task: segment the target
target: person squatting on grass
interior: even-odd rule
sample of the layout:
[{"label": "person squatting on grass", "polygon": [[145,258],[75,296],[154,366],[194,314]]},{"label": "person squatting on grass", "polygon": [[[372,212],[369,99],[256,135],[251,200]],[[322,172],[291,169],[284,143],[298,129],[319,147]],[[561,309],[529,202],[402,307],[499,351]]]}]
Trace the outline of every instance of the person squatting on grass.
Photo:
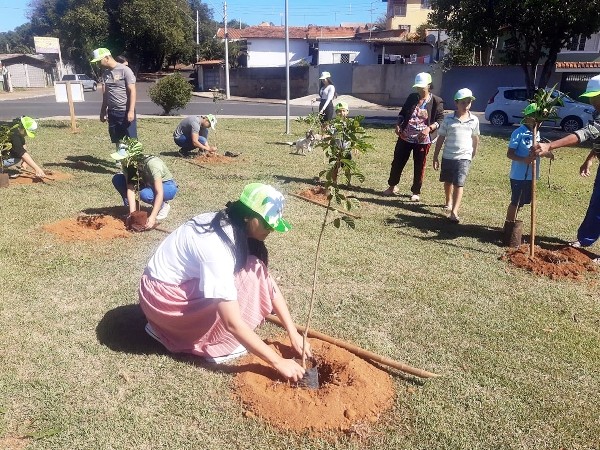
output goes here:
[{"label": "person squatting on grass", "polygon": [[179,154],[184,157],[190,156],[190,152],[195,149],[199,149],[199,153],[213,153],[217,151],[217,147],[208,145],[208,136],[209,128],[215,130],[217,122],[216,118],[212,113],[204,116],[188,116],[181,121],[176,128],[173,134],[173,138],[176,145],[180,147]]},{"label": "person squatting on grass", "polygon": [[20,165],[21,170],[30,167],[38,177],[46,177],[45,173],[36,163],[27,149],[25,136],[33,138],[38,127],[37,122],[32,118],[27,116],[23,116],[14,120],[12,124],[17,124],[17,127],[13,129],[10,135],[10,142],[12,146],[6,159],[3,158],[3,166],[6,168]]},{"label": "person squatting on grass", "polygon": [[150,155],[140,155],[139,159],[132,157],[123,144],[118,151],[111,154],[111,158],[121,162],[122,172],[114,175],[112,181],[115,188],[122,197],[124,206],[129,207],[129,215],[136,210],[136,203],[135,192],[138,185],[134,178],[139,174],[140,189],[139,194],[140,200],[152,206],[152,210],[148,217],[145,228],[150,229],[154,227],[157,221],[161,221],[167,218],[171,207],[168,202],[174,198],[178,191],[178,187],[171,172],[166,165],[160,158]]},{"label": "person squatting on grass", "polygon": [[[282,294],[268,270],[268,253],[264,241],[272,231],[287,232],[291,227],[281,216],[285,200],[283,195],[271,186],[259,183],[252,183],[245,186],[238,200],[227,204],[225,210],[201,214],[189,220],[174,231],[161,243],[149,262],[141,279],[139,290],[140,305],[148,321],[146,331],[172,352],[197,354],[209,362],[223,363],[250,351],[271,365],[286,379],[297,381],[303,377],[304,369],[292,359],[285,359],[264,343],[254,330],[273,310],[284,324],[294,350],[301,356],[302,350],[302,336],[297,332]],[[307,354],[312,355],[309,347]]]},{"label": "person squatting on grass", "polygon": [[103,97],[100,115],[100,122],[108,121],[108,126],[111,142],[115,144],[118,151],[120,140],[124,137],[137,138],[137,127],[135,110],[136,102],[136,77],[128,66],[118,62],[113,58],[110,51],[105,48],[97,48],[93,53],[92,63],[98,62],[102,68]]},{"label": "person squatting on grass", "polygon": [[[512,132],[508,146],[507,157],[512,161],[510,171],[511,200],[508,206],[506,216],[504,230],[506,231],[508,224],[515,221],[519,210],[522,206],[531,203],[532,195],[531,186],[532,174],[531,165],[534,160],[536,161],[536,179],[540,179],[540,159],[533,150],[533,129],[536,121],[530,116],[538,111],[536,103],[532,103],[523,110],[524,117],[520,126]],[[553,159],[554,157],[551,152],[547,152],[543,156]],[[539,142],[540,136],[538,131],[535,141]]]},{"label": "person squatting on grass", "polygon": [[439,155],[443,145],[443,148],[440,176],[440,181],[444,182],[445,202],[444,210],[450,211],[449,220],[455,223],[461,222],[458,213],[462,198],[464,186],[472,160],[476,155],[479,142],[479,121],[477,117],[470,113],[472,102],[475,98],[469,88],[458,89],[455,95],[456,111],[451,115],[444,118],[439,130],[433,158],[433,170],[440,170]]},{"label": "person squatting on grass", "polygon": [[399,114],[395,128],[395,132],[398,137],[391,166],[387,189],[382,192],[383,196],[391,196],[398,193],[396,186],[400,180],[402,172],[412,152],[413,153],[414,169],[411,201],[420,201],[420,194],[424,177],[427,156],[431,143],[435,142],[437,131],[441,125],[444,115],[443,99],[431,93],[432,85],[432,78],[430,74],[424,72],[416,75],[413,87],[417,92],[410,94],[407,98]]},{"label": "person squatting on grass", "polygon": [[[571,134],[549,143],[539,143],[535,152],[543,156],[555,149],[576,144],[590,140],[592,141],[592,149],[585,159],[579,170],[582,177],[590,177],[594,159],[600,159],[600,74],[591,78],[587,83],[586,90],[581,96],[587,97],[594,108],[593,119],[585,126]],[[576,240],[569,244],[574,247],[588,247],[595,243],[600,236],[600,170],[597,169],[590,202],[585,216],[579,227]],[[600,265],[600,257],[592,260]]]}]

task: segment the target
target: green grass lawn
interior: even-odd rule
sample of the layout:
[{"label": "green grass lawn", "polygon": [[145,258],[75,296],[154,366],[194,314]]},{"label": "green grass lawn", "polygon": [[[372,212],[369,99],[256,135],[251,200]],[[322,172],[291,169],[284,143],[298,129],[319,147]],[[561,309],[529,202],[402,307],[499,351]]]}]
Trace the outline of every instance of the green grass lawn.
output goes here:
[{"label": "green grass lawn", "polygon": [[[507,137],[482,136],[481,147],[468,178],[461,213],[463,223],[454,226],[442,215],[443,187],[429,166],[420,205],[410,203],[406,195],[389,199],[378,195],[385,187],[396,137],[390,128],[368,127],[375,150],[358,158],[367,180],[354,190],[361,204],[356,230],[328,228],[321,261],[313,328],[386,356],[444,376],[424,382],[396,373],[393,378],[397,393],[394,406],[367,436],[335,441],[280,432],[255,419],[244,419],[239,401],[232,397],[231,375],[166,353],[142,331],[145,323],[137,307],[137,285],[145,264],[165,234],[157,231],[105,242],[61,242],[41,229],[42,225],[121,203],[110,181],[117,168],[108,156],[112,150],[105,124],[80,120],[81,132],[71,135],[68,122],[43,121],[37,137],[27,142],[32,155],[47,169],[71,173],[74,178],[60,182],[11,187],[1,192],[0,278],[2,282],[0,308],[0,448],[63,449],[600,449],[600,287],[597,274],[582,281],[555,281],[531,275],[499,259],[504,250],[498,244],[509,197]],[[139,120],[139,135],[148,152],[161,156],[173,172],[181,190],[163,227],[173,229],[197,213],[217,209],[238,196],[246,182],[259,181],[273,184],[286,194],[306,188],[323,166],[322,151],[317,149],[305,157],[290,154],[283,120],[220,119],[217,138],[220,151],[242,152],[232,163],[199,168],[175,156],[171,135],[178,120],[173,118]],[[587,152],[586,148],[559,149],[548,179],[548,160],[544,158],[539,186],[537,231],[541,242],[551,244],[572,240],[588,205],[594,178],[580,178],[577,171]],[[312,283],[311,269],[323,208],[289,196],[284,214],[295,227],[289,234],[269,236],[271,270],[282,288],[296,322],[304,322]],[[413,170],[411,160],[399,186],[408,195]],[[282,332],[267,324],[259,331],[265,338]],[[292,123],[297,137],[304,131],[299,124]],[[529,208],[520,217],[528,224]],[[76,162],[86,161],[86,171]],[[590,250],[600,253],[598,243]]]}]

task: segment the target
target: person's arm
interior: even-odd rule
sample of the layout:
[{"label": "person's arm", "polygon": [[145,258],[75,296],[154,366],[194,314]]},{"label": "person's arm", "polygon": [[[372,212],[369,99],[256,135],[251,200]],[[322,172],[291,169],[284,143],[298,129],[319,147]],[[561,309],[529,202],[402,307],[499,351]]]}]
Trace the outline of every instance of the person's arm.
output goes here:
[{"label": "person's arm", "polygon": [[21,157],[23,161],[35,171],[36,176],[41,177],[45,177],[46,175],[44,171],[37,165],[31,156],[28,152],[25,152]]},{"label": "person's arm", "polygon": [[592,150],[588,155],[584,161],[580,168],[580,175],[583,177],[589,177],[591,174],[591,169],[593,161],[599,155],[594,151],[596,150]]},{"label": "person's arm", "polygon": [[439,159],[439,154],[445,140],[445,136],[440,136],[437,140],[433,157],[433,168],[434,170],[438,170],[440,166]]},{"label": "person's arm", "polygon": [[199,140],[199,134],[194,132],[192,132],[191,137],[192,144],[197,148],[208,152],[216,150],[217,149],[213,149],[210,145],[201,143]]},{"label": "person's arm", "polygon": [[535,153],[539,156],[543,157],[548,155],[552,150],[567,146],[577,145],[581,141],[576,133],[572,133],[557,140],[547,143],[539,142],[535,148]]},{"label": "person's arm", "polygon": [[[292,319],[286,302],[278,287],[275,287],[275,296],[272,303],[273,305],[273,309],[275,313],[281,321],[289,336],[291,344],[294,349],[300,356],[302,355],[303,337],[298,331]],[[307,341],[306,346],[306,353],[308,357],[312,357],[310,345]]]},{"label": "person's arm", "polygon": [[127,119],[129,123],[133,122],[135,115],[136,95],[137,97],[136,90],[136,86],[135,82],[130,84],[127,84],[128,104]]},{"label": "person's arm", "polygon": [[530,164],[538,157],[534,154],[530,153],[527,157],[523,157],[516,155],[515,150],[514,148],[508,147],[507,153],[507,157],[511,160],[518,162],[520,162],[526,164]]},{"label": "person's arm", "polygon": [[322,108],[319,112],[322,115],[329,104],[333,99],[335,91],[334,85],[330,85],[326,88],[327,92],[327,96]]},{"label": "person's arm", "polygon": [[224,325],[225,329],[231,333],[246,349],[260,358],[272,366],[285,378],[294,381],[300,380],[304,375],[305,370],[297,363],[291,359],[285,359],[266,344],[260,338],[242,319],[238,303],[235,301],[217,300],[217,311]]},{"label": "person's arm", "polygon": [[474,135],[476,136],[472,136],[472,149],[473,147],[472,158],[474,158],[475,157],[478,149],[479,142],[480,140],[479,135]]},{"label": "person's arm", "polygon": [[156,224],[156,218],[162,206],[164,198],[164,192],[163,183],[161,178],[156,178],[158,179],[154,179],[153,185],[154,195],[154,200],[152,210],[147,220],[146,224],[146,228],[149,229],[153,228]]},{"label": "person's arm", "polygon": [[107,96],[108,96],[106,87],[105,83],[102,83],[102,102],[100,114],[100,121],[104,123],[107,119]]},{"label": "person's arm", "polygon": [[435,127],[431,130],[434,131],[440,128],[442,124],[442,122],[444,118],[444,106],[443,99],[440,97],[435,96],[436,104],[436,109],[434,119],[434,121],[430,124],[434,126]]}]

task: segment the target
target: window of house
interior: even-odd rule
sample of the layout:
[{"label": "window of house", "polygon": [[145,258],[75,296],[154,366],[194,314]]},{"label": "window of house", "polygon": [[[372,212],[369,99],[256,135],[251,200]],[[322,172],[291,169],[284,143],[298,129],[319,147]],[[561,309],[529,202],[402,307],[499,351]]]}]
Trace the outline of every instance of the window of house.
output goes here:
[{"label": "window of house", "polygon": [[353,63],[356,57],[356,54],[350,53],[333,53],[333,63],[346,64]]},{"label": "window of house", "polygon": [[574,51],[584,51],[585,47],[586,39],[584,35],[581,34],[573,37],[570,45],[567,50]]},{"label": "window of house", "polygon": [[406,16],[407,5],[407,1],[405,0],[395,0],[393,3],[393,7],[392,12],[393,16],[397,16],[404,17]]},{"label": "window of house", "polygon": [[421,0],[421,9],[431,9],[431,0]]},{"label": "window of house", "polygon": [[409,25],[398,25],[398,29],[400,29],[406,31],[408,33],[410,33],[411,29],[411,26]]}]

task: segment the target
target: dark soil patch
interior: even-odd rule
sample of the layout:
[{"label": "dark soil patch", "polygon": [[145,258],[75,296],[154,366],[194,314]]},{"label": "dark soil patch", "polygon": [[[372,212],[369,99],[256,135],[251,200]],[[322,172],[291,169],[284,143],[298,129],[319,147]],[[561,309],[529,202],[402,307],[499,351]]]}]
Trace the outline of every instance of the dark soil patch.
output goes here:
[{"label": "dark soil patch", "polygon": [[[275,427],[286,430],[307,431],[317,434],[324,432],[352,432],[356,429],[363,429],[378,420],[381,414],[392,406],[394,394],[393,384],[390,375],[344,349],[322,341],[309,339],[318,365],[320,388],[316,389],[301,388],[282,380],[274,369],[255,356],[250,354],[240,361],[240,370],[235,379],[235,394],[243,403],[246,417],[258,417]],[[285,357],[292,357],[289,343],[282,340],[266,340],[268,344]]]},{"label": "dark soil patch", "polygon": [[61,172],[45,170],[45,173],[53,179],[47,178],[37,178],[34,174],[26,173],[20,173],[17,178],[11,178],[9,182],[10,185],[20,185],[38,183],[44,182],[47,183],[51,183],[55,181],[60,181],[69,179],[74,177],[73,175]]},{"label": "dark soil patch", "polygon": [[598,272],[598,264],[595,264],[590,257],[577,249],[567,246],[552,250],[535,247],[534,255],[533,259],[529,257],[529,244],[524,244],[519,247],[514,249],[510,249],[500,258],[509,261],[516,266],[532,272],[537,275],[547,276],[552,279],[570,279],[579,280],[583,279],[585,274]]},{"label": "dark soil patch", "polygon": [[99,214],[100,215],[81,215],[74,219],[66,219],[50,224],[43,226],[43,229],[55,235],[60,239],[67,241],[78,240],[107,240],[117,238],[129,237],[130,233],[126,230],[124,221],[111,216]]}]

